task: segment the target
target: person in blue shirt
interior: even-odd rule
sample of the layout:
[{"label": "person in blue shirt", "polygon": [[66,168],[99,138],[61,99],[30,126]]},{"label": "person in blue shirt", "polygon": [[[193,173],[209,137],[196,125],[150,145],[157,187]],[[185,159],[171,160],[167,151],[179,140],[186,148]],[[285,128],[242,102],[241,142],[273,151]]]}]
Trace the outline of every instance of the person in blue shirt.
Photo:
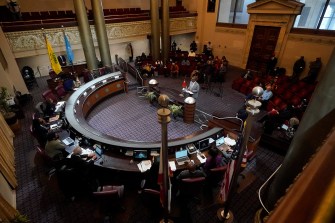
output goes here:
[{"label": "person in blue shirt", "polygon": [[262,103],[262,107],[260,108],[266,108],[269,100],[272,98],[273,94],[271,84],[267,84],[266,87],[266,88],[262,95],[259,99],[259,101],[263,102]]}]

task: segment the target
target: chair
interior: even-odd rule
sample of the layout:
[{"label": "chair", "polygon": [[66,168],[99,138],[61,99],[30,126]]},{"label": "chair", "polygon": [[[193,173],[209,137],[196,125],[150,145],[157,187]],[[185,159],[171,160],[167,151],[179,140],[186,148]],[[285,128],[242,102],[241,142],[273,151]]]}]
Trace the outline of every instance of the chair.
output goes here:
[{"label": "chair", "polygon": [[31,89],[35,84],[38,88],[38,84],[34,74],[34,72],[32,68],[28,66],[24,66],[22,69],[21,73],[24,81],[28,89]]},{"label": "chair", "polygon": [[67,94],[67,91],[66,93],[65,89],[63,85],[58,85],[55,89],[55,90],[57,94],[60,99],[64,98]]},{"label": "chair", "polygon": [[218,184],[222,181],[224,174],[225,173],[227,169],[227,165],[223,166],[222,166],[210,169],[208,175],[207,174],[207,179],[210,185],[213,186],[218,186]]},{"label": "chair", "polygon": [[93,197],[98,201],[99,205],[99,210],[103,216],[110,216],[112,211],[116,209],[117,208],[123,210],[122,206],[120,206],[121,200],[123,198],[124,190],[124,185],[116,186],[112,185],[108,185],[106,186],[98,187],[97,191],[93,193]]},{"label": "chair", "polygon": [[45,100],[49,100],[50,99],[54,102],[58,102],[58,99],[56,95],[50,90],[46,90],[42,95]]},{"label": "chair", "polygon": [[71,79],[67,79],[63,82],[64,90],[67,92],[69,92],[73,90],[74,85],[74,81]]},{"label": "chair", "polygon": [[179,187],[180,192],[180,196],[186,198],[194,198],[199,201],[200,201],[199,195],[201,196],[203,191],[203,187],[206,179],[205,177],[198,177],[194,178],[185,178],[181,180],[180,185],[180,189]]},{"label": "chair", "polygon": [[36,154],[40,159],[41,157],[42,164],[46,169],[46,173],[48,177],[49,181],[51,178],[56,172],[55,164],[53,160],[48,156],[46,154],[43,148],[39,145],[37,145],[36,148]]}]

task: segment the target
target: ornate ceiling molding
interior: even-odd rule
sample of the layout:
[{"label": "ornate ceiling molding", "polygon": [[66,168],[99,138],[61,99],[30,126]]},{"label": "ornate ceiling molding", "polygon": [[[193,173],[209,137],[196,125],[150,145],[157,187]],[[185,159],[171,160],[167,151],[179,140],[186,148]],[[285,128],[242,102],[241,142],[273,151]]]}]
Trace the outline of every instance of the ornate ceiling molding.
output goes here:
[{"label": "ornate ceiling molding", "polygon": [[318,36],[312,35],[294,34],[289,34],[288,37],[289,40],[296,41],[300,41],[312,43],[323,44],[331,45],[335,45],[335,39],[334,37]]},{"label": "ornate ceiling molding", "polygon": [[[31,55],[46,54],[46,44],[43,36],[43,32],[45,33],[55,52],[65,51],[65,45],[63,35],[63,28],[53,28],[55,29],[36,30],[13,32],[9,32],[5,33],[14,54],[26,54]],[[114,23],[106,24],[106,28],[108,39],[113,42],[127,38],[132,37],[139,37],[151,34],[151,23],[150,19],[145,21]],[[197,28],[197,17],[184,17],[182,18],[174,18],[170,19],[170,33],[186,33],[195,32]],[[66,27],[64,30],[73,49],[82,49],[78,27]],[[94,25],[90,26],[93,40],[96,45],[97,43],[97,39]]]}]

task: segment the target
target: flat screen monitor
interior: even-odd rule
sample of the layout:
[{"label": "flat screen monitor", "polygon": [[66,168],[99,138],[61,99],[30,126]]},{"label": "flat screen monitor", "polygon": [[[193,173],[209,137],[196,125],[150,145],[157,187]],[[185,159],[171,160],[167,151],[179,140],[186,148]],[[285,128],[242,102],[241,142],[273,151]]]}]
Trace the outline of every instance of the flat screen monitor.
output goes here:
[{"label": "flat screen monitor", "polygon": [[210,146],[210,139],[208,138],[200,141],[199,142],[199,150],[202,151],[208,149]]},{"label": "flat screen monitor", "polygon": [[148,151],[146,150],[134,150],[133,155],[135,157],[133,158],[138,160],[143,159],[147,159],[148,157]]}]

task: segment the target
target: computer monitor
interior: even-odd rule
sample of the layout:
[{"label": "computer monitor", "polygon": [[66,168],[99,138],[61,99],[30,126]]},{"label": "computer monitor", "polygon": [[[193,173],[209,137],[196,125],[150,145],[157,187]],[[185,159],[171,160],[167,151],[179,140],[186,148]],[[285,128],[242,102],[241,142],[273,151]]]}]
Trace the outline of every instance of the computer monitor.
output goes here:
[{"label": "computer monitor", "polygon": [[210,139],[208,138],[200,141],[199,142],[199,150],[202,151],[208,149],[210,146]]},{"label": "computer monitor", "polygon": [[147,159],[148,157],[148,151],[146,150],[134,150],[133,155],[134,159],[139,160],[143,159]]}]

